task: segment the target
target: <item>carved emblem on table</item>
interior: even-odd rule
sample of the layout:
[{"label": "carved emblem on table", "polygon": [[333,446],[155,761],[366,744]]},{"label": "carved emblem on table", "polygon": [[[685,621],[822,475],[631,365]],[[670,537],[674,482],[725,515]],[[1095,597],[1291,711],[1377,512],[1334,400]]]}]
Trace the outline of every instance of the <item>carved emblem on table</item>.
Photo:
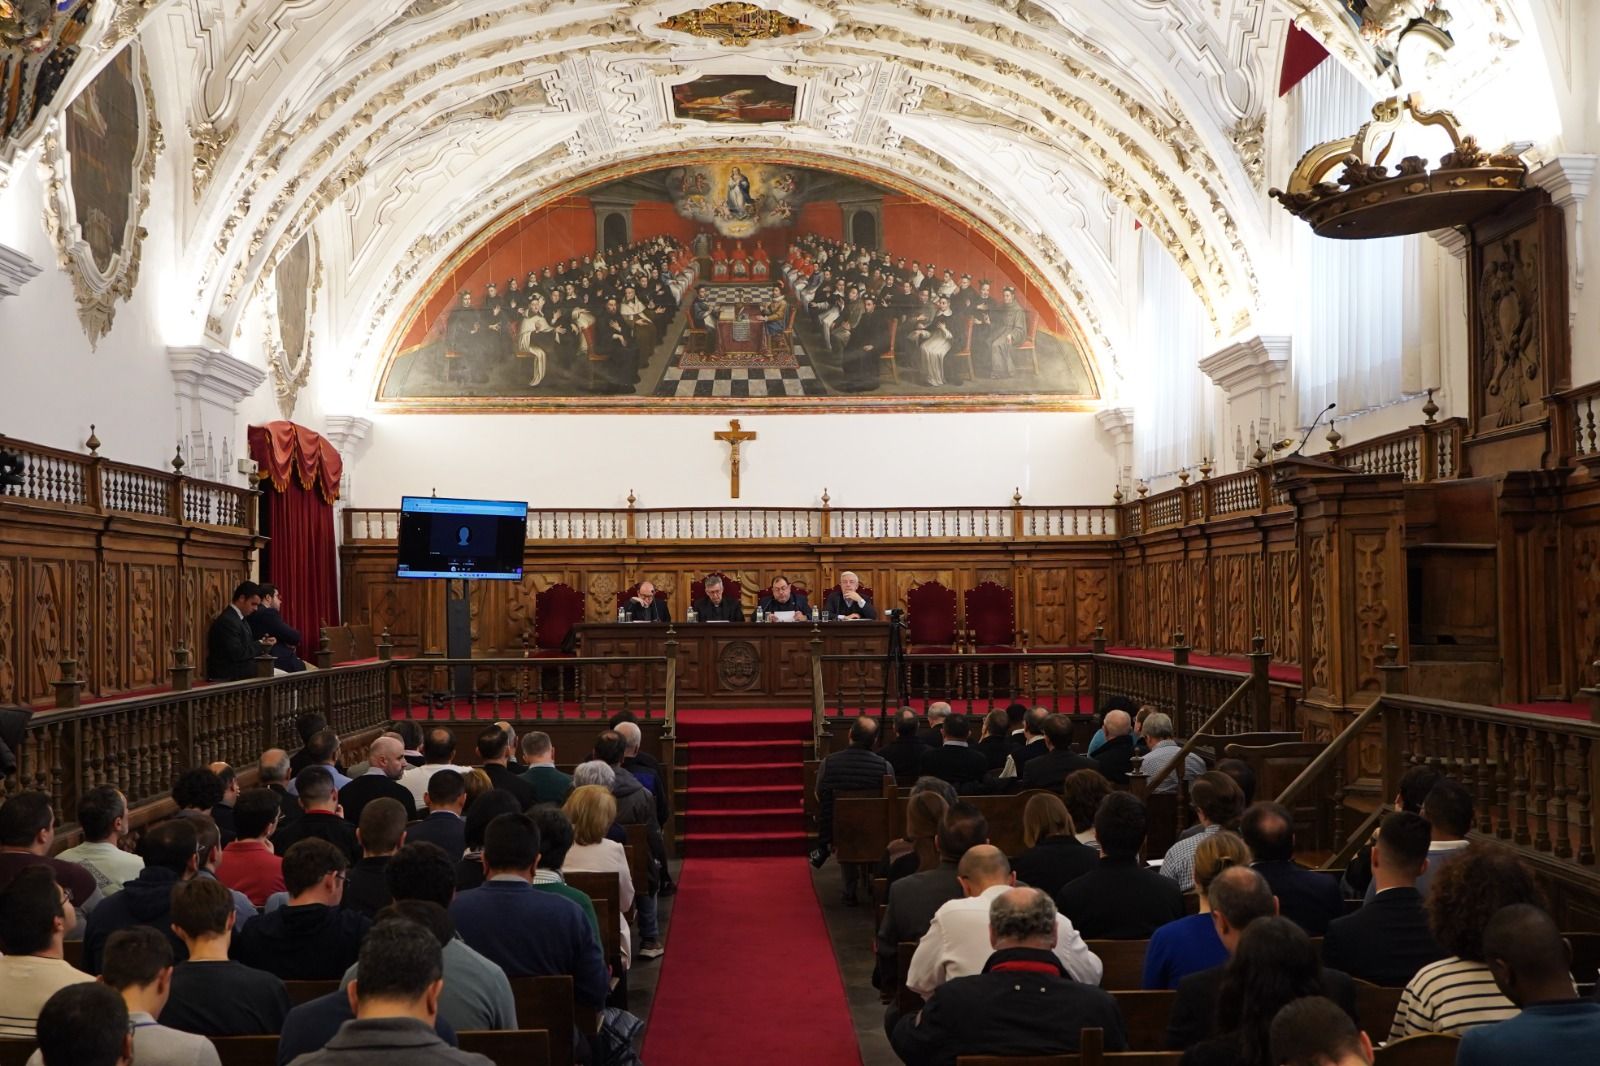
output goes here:
[{"label": "carved emblem on table", "polygon": [[725,689],[746,690],[753,688],[757,684],[760,670],[760,657],[755,645],[746,641],[734,641],[719,650],[717,662],[717,673],[719,685]]}]

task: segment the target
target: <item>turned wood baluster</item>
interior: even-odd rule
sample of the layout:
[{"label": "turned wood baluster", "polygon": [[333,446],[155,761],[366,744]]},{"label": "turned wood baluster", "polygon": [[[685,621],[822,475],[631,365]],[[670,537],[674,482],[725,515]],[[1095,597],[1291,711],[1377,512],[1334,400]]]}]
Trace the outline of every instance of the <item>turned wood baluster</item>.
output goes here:
[{"label": "turned wood baluster", "polygon": [[1496,835],[1503,839],[1510,839],[1512,835],[1510,808],[1510,780],[1512,756],[1509,727],[1496,723],[1492,728],[1496,742],[1495,786],[1497,819]]},{"label": "turned wood baluster", "polygon": [[1586,738],[1576,738],[1577,759],[1576,817],[1578,841],[1577,859],[1581,864],[1592,865],[1595,861],[1591,805],[1591,770],[1592,742]]},{"label": "turned wood baluster", "polygon": [[1550,798],[1552,788],[1554,768],[1549,747],[1546,743],[1547,736],[1544,732],[1530,729],[1528,735],[1534,780],[1534,808],[1533,813],[1534,845],[1539,851],[1548,852],[1552,848]]},{"label": "turned wood baluster", "polygon": [[1554,854],[1557,858],[1568,859],[1572,856],[1571,831],[1568,819],[1568,805],[1567,798],[1573,790],[1570,781],[1571,767],[1568,739],[1555,734],[1546,734],[1552,750],[1554,774],[1554,786],[1551,810],[1551,831],[1554,838]]},{"label": "turned wood baluster", "polygon": [[1514,764],[1514,789],[1512,799],[1512,839],[1517,844],[1526,846],[1532,844],[1529,823],[1530,815],[1528,804],[1530,782],[1527,746],[1523,729],[1511,726],[1508,730],[1508,742],[1513,752]]},{"label": "turned wood baluster", "polygon": [[1491,805],[1493,794],[1493,772],[1489,744],[1489,728],[1486,722],[1479,721],[1472,724],[1473,750],[1478,754],[1474,764],[1475,805],[1478,828],[1481,833],[1490,834],[1493,830],[1493,821]]}]

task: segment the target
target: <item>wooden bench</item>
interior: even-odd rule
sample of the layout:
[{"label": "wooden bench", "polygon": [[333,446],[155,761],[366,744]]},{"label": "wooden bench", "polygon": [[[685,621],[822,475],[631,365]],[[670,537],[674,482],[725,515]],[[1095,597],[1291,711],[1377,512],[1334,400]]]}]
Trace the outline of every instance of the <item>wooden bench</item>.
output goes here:
[{"label": "wooden bench", "polygon": [[338,990],[341,984],[339,980],[286,980],[284,984],[292,1004],[297,1006]]},{"label": "wooden bench", "polygon": [[649,873],[653,859],[649,848],[648,827],[641,824],[624,826],[628,842],[625,848],[636,895],[647,895],[649,888]]},{"label": "wooden bench", "polygon": [[[875,863],[882,857],[891,840],[900,838],[904,831],[906,800],[892,784],[894,778],[886,778],[885,795],[838,792],[834,799],[833,838],[839,862]],[[982,812],[988,824],[990,842],[1009,856],[1020,855],[1026,848],[1023,839],[1023,814],[1028,800],[1040,790],[1031,790],[1013,795],[977,795],[960,797]]]},{"label": "wooden bench", "polygon": [[1388,1039],[1403,989],[1379,986],[1356,978],[1355,983],[1358,1022],[1375,1045]]},{"label": "wooden bench", "polygon": [[[575,1005],[572,977],[565,975],[544,977],[519,977],[510,979],[519,1030],[544,1030],[549,1034],[548,1049],[550,1066],[573,1066],[574,1052],[572,1035],[577,1024],[577,1010]],[[598,1020],[590,1012],[584,1011],[590,1033],[598,1031]]]},{"label": "wooden bench", "polygon": [[1171,990],[1112,990],[1110,993],[1116,1001],[1125,1023],[1130,1049],[1136,1051],[1166,1051],[1166,1034],[1173,1005],[1176,999],[1176,992]]},{"label": "wooden bench", "polygon": [[211,1042],[216,1049],[222,1066],[276,1066],[279,1040],[277,1035],[250,1035],[252,1036],[211,1037]]},{"label": "wooden bench", "polygon": [[1451,1066],[1455,1063],[1461,1039],[1453,1034],[1426,1033],[1409,1036],[1376,1049],[1374,1066]]},{"label": "wooden bench", "polygon": [[1142,989],[1143,966],[1149,940],[1117,940],[1097,939],[1085,941],[1088,949],[1101,959],[1103,966],[1101,987],[1107,990],[1132,991]]},{"label": "wooden bench", "polygon": [[1135,1050],[1108,1053],[1104,1049],[1104,1031],[1099,1028],[1084,1028],[1079,1034],[1079,1053],[1032,1056],[957,1056],[957,1066],[1174,1066],[1182,1060],[1183,1052],[1156,1050]]},{"label": "wooden bench", "polygon": [[457,1033],[459,1050],[483,1055],[499,1066],[548,1066],[552,1063],[551,1048],[552,1040],[550,1031],[518,1029],[514,1030],[470,1030]]},{"label": "wooden bench", "polygon": [[[0,1066],[24,1066],[33,1053],[37,1046],[37,1042],[31,1039],[15,1038],[0,1038]],[[276,1066],[275,1061],[271,1066]]]},{"label": "wooden bench", "polygon": [[620,972],[621,948],[620,920],[621,904],[620,874],[575,871],[565,874],[568,884],[588,896],[595,907],[598,919],[602,906],[606,909],[610,921],[600,920],[600,937],[604,956],[615,972]]}]

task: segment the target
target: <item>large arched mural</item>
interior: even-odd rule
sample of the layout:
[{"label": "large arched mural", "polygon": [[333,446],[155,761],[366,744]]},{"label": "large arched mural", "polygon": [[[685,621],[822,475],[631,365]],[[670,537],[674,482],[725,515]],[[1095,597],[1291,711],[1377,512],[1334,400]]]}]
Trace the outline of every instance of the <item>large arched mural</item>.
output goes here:
[{"label": "large arched mural", "polygon": [[970,218],[875,176],[732,153],[614,177],[497,223],[476,236],[421,290],[387,358],[376,399],[392,409],[686,409],[744,406],[801,408],[938,406],[1075,407],[1096,399],[1096,384],[1077,330],[1030,268]]}]

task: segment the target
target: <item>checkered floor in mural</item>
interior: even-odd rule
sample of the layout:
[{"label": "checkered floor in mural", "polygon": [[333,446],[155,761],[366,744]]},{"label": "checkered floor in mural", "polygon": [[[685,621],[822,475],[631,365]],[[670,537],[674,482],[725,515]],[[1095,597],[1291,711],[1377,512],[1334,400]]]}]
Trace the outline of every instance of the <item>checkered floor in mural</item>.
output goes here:
[{"label": "checkered floor in mural", "polygon": [[[699,347],[691,352],[691,334],[685,330],[654,394],[660,397],[750,397],[815,396],[827,394],[797,337],[792,346],[778,345],[767,351],[706,351]],[[707,300],[718,310],[745,305],[764,306],[771,303],[779,289],[775,284],[702,285]]]}]

